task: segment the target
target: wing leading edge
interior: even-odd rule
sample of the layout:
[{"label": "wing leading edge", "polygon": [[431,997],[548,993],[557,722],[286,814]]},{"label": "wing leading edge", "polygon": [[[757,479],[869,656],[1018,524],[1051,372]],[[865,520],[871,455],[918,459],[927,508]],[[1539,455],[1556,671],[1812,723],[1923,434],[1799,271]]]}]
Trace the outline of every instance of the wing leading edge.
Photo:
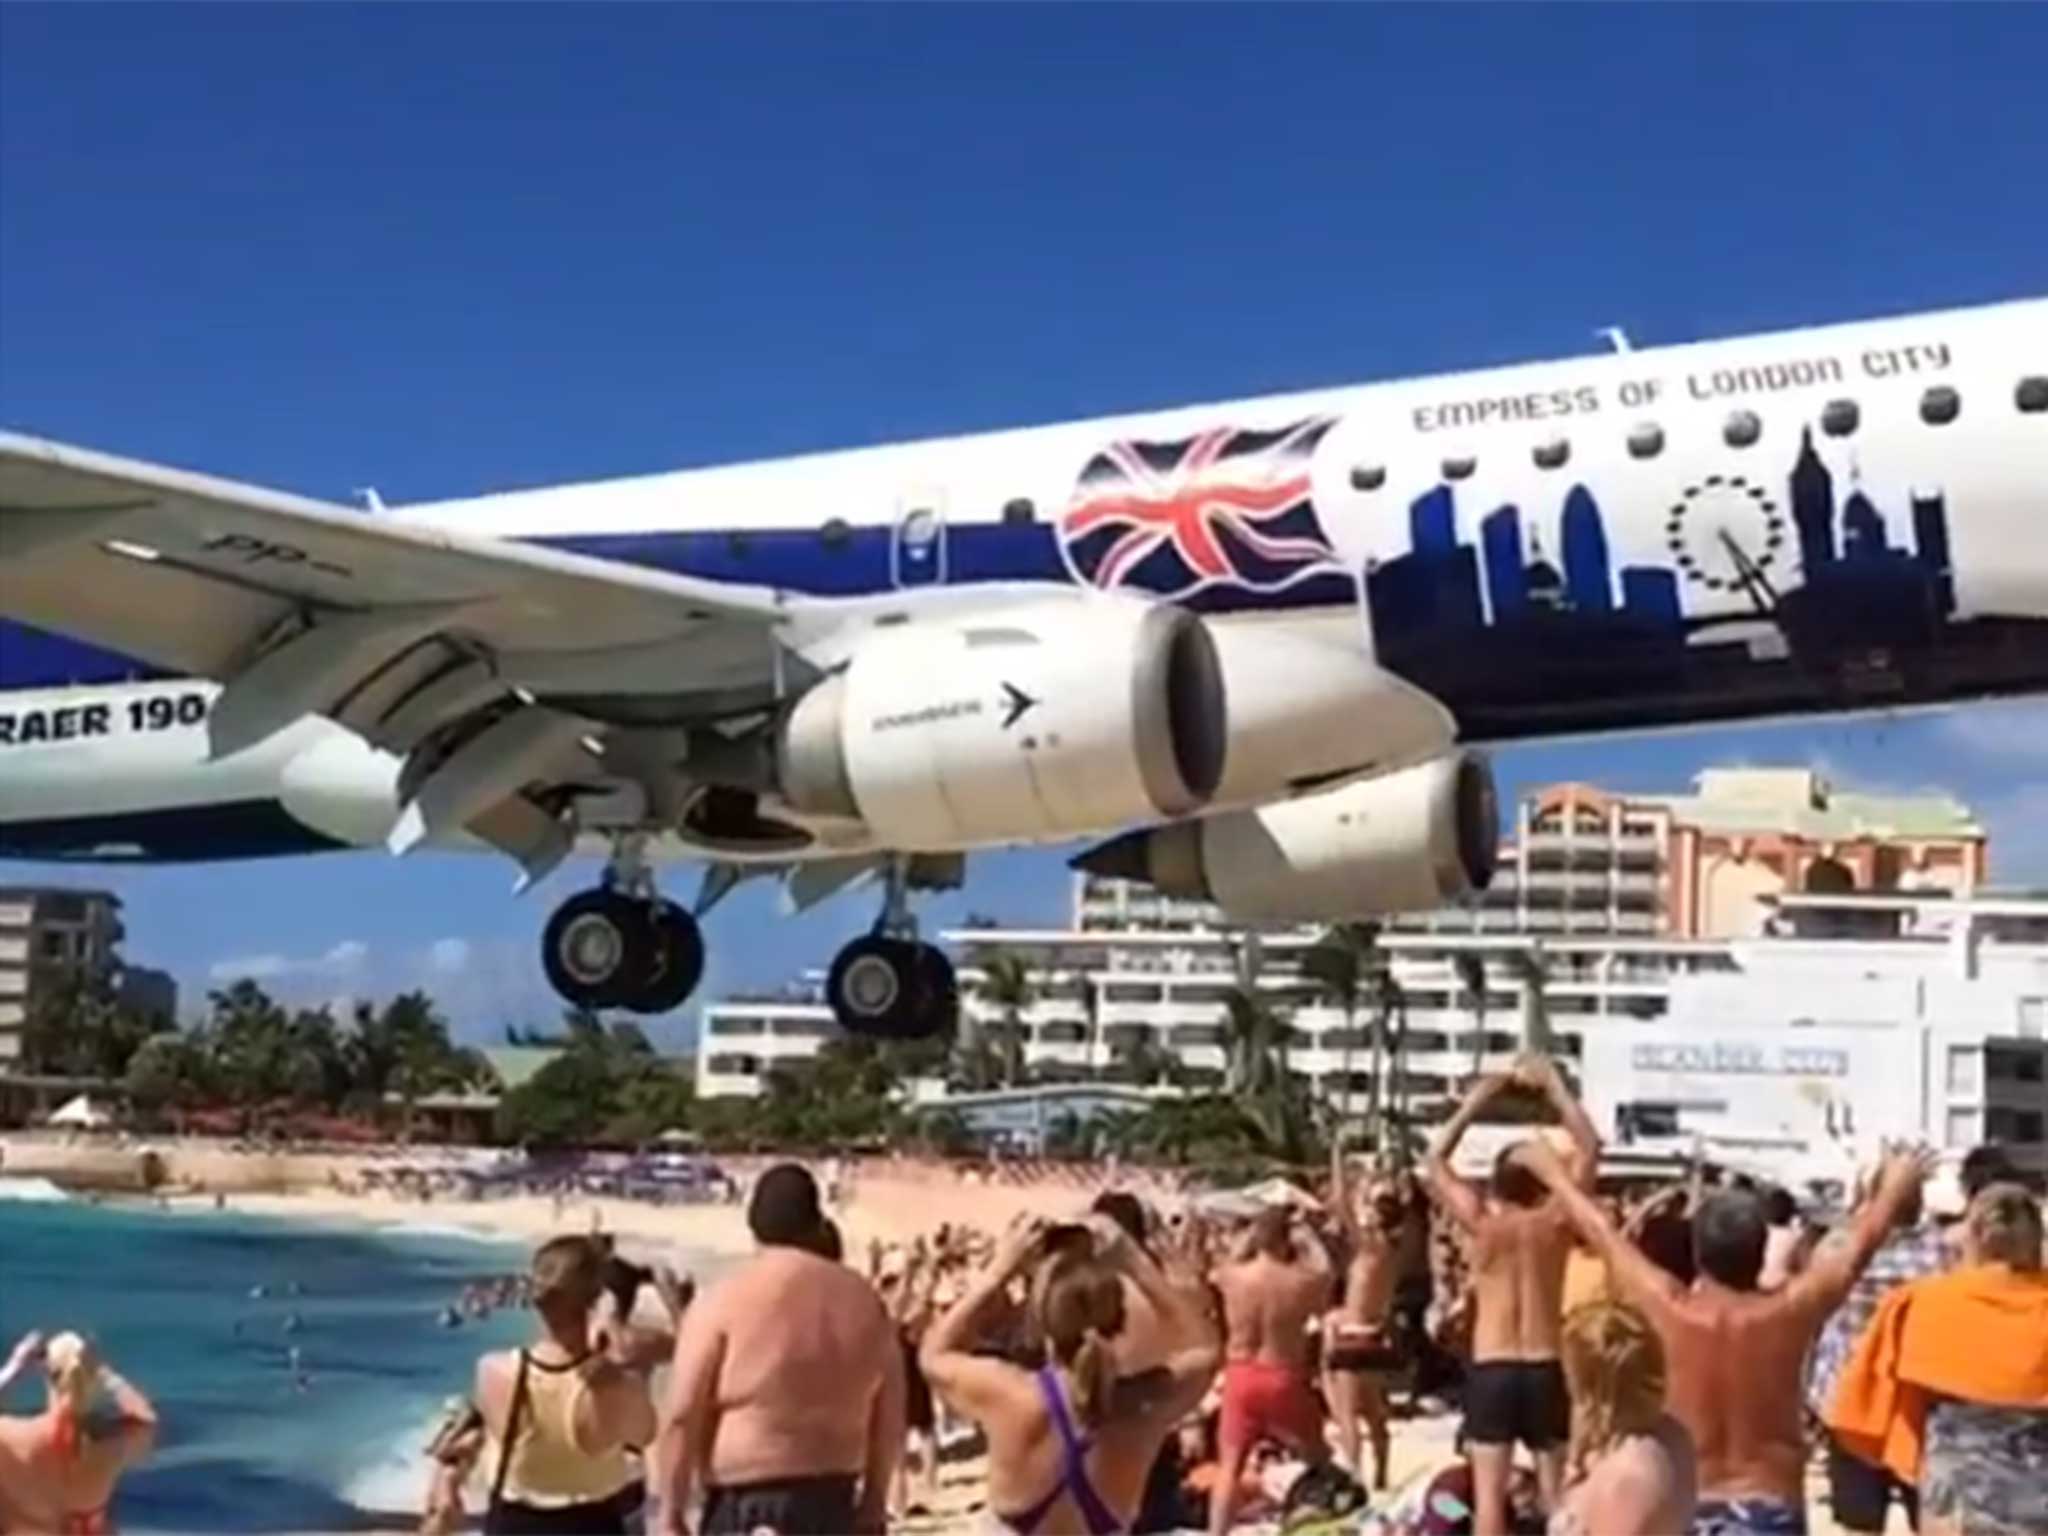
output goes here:
[{"label": "wing leading edge", "polygon": [[549,698],[651,697],[771,701],[784,669],[788,595],[772,589],[724,585],[530,545],[447,532],[308,498],[0,432],[0,615],[224,685],[208,721],[212,754],[228,756],[307,714],[325,715],[406,760],[400,783],[405,812],[393,841],[401,850],[444,828],[462,827],[504,848],[536,875],[573,845],[573,799],[559,790],[605,777],[587,738],[595,724]]}]

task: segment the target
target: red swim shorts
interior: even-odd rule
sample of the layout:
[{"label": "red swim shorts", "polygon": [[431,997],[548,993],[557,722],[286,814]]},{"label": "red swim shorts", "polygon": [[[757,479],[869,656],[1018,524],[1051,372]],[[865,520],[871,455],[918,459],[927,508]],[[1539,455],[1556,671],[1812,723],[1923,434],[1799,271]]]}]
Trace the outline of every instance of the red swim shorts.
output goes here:
[{"label": "red swim shorts", "polygon": [[1229,1360],[1224,1367],[1219,1433],[1222,1445],[1252,1445],[1261,1440],[1270,1440],[1303,1452],[1322,1445],[1324,1416],[1322,1406],[1305,1376],[1285,1365],[1258,1359]]}]

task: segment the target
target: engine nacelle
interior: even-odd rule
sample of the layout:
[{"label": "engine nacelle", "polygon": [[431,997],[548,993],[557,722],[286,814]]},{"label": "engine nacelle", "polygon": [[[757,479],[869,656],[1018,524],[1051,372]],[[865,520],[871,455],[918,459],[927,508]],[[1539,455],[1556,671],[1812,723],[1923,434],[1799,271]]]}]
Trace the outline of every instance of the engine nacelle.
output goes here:
[{"label": "engine nacelle", "polygon": [[1378,665],[1356,641],[1356,618],[1348,615],[1322,627],[1244,617],[1214,622],[1212,629],[1223,679],[1230,734],[1222,780],[1213,799],[1218,806],[1258,805],[1342,781],[1414,765],[1444,754],[1455,743],[1455,720],[1435,698]]},{"label": "engine nacelle", "polygon": [[1334,920],[1434,907],[1485,886],[1491,879],[1497,851],[1497,807],[1491,771],[1482,757],[1456,752],[1417,766],[1299,799],[1128,834],[1077,857],[1075,866],[1094,873],[1146,881],[1168,895],[1215,901],[1230,915],[1245,919]]},{"label": "engine nacelle", "polygon": [[798,700],[776,740],[778,793],[798,813],[860,820],[882,844],[905,850],[945,850],[992,842],[1058,839],[1140,820],[1189,815],[1209,803],[1222,777],[1227,738],[1223,684],[1209,630],[1187,612],[1118,596],[1055,598],[877,631],[863,641],[845,667]]}]

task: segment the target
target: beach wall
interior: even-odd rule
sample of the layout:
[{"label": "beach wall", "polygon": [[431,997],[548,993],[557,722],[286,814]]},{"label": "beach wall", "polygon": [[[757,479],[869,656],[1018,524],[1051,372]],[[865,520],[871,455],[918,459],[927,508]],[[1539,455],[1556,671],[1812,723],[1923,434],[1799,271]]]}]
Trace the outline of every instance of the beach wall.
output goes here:
[{"label": "beach wall", "polygon": [[329,1187],[332,1174],[351,1175],[364,1160],[345,1156],[274,1153],[240,1149],[224,1143],[170,1138],[136,1139],[65,1133],[33,1132],[0,1135],[0,1175],[44,1178],[67,1189],[131,1193],[166,1188],[228,1193],[284,1193]]}]

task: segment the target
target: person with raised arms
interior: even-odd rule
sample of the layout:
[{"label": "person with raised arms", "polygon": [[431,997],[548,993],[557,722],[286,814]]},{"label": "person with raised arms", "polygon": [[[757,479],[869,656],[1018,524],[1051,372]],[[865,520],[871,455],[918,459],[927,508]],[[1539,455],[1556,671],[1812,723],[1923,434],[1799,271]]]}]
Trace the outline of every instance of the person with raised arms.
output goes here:
[{"label": "person with raised arms", "polygon": [[1802,1536],[1806,1529],[1805,1482],[1807,1455],[1803,1378],[1808,1355],[1828,1317],[1839,1307],[1883,1240],[1917,1196],[1929,1166],[1922,1154],[1906,1149],[1886,1155],[1873,1196],[1854,1216],[1841,1243],[1823,1246],[1806,1268],[1774,1292],[1759,1291],[1768,1232],[1767,1207],[1753,1191],[1729,1190],[1708,1194],[1692,1217],[1698,1277],[1686,1287],[1631,1243],[1553,1150],[1538,1141],[1516,1148],[1515,1159],[1546,1188],[1573,1225],[1606,1261],[1617,1295],[1642,1312],[1658,1332],[1668,1361],[1670,1410],[1692,1435],[1698,1461],[1699,1496],[1690,1530],[1696,1536]]},{"label": "person with raised arms", "polygon": [[[1557,1199],[1515,1159],[1518,1146],[1502,1150],[1484,1190],[1455,1173],[1450,1162],[1469,1125],[1503,1092],[1518,1087],[1539,1092],[1557,1112],[1571,1142],[1568,1159],[1549,1152],[1571,1190],[1584,1198],[1592,1187],[1599,1155],[1598,1136],[1582,1108],[1548,1058],[1530,1055],[1518,1061],[1512,1073],[1479,1078],[1430,1151],[1425,1170],[1430,1193],[1467,1236],[1475,1306],[1471,1358],[1464,1394],[1464,1430],[1474,1487],[1474,1536],[1504,1536],[1509,1524],[1508,1492],[1515,1444],[1526,1445],[1534,1456],[1544,1509],[1553,1510],[1561,1493],[1571,1408],[1560,1360],[1560,1330],[1564,1277],[1572,1241],[1570,1225]],[[1545,1146],[1540,1137],[1519,1146]]]}]

